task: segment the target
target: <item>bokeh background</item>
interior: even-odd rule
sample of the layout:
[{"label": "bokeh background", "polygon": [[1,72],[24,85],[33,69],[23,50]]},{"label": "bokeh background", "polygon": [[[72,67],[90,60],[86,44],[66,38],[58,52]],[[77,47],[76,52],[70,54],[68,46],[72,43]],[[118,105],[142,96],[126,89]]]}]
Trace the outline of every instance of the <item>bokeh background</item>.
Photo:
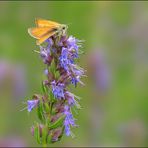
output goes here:
[{"label": "bokeh background", "polygon": [[79,64],[86,69],[86,73],[87,77],[82,79],[86,87],[77,86],[79,87],[73,90],[75,94],[81,96],[81,104],[83,108],[76,117],[77,123],[80,127],[73,130],[76,136],[74,139],[65,136],[61,141],[52,145],[52,146],[141,146],[148,146],[148,2],[128,1],[117,2],[107,1],[69,1],[42,1],[22,1],[18,2],[14,1],[1,1],[0,4],[0,146],[39,146],[30,132],[30,127],[37,118],[34,110],[28,115],[27,110],[19,111],[26,107],[25,101],[30,98],[32,94],[41,92],[41,82],[44,78],[43,74],[44,66],[38,54],[33,51],[38,49],[35,43],[35,39],[31,38],[27,32],[28,28],[34,26],[34,20],[36,17],[53,20],[65,24],[69,24],[68,34],[85,41],[83,47],[84,54],[81,57]]}]

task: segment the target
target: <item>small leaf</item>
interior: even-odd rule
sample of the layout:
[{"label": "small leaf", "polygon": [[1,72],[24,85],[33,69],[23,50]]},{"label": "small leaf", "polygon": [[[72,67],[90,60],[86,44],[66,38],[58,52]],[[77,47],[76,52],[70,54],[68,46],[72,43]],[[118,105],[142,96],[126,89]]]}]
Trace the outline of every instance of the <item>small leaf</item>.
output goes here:
[{"label": "small leaf", "polygon": [[47,144],[47,138],[48,132],[48,128],[46,126],[42,128],[42,143],[43,145]]},{"label": "small leaf", "polygon": [[59,71],[56,71],[55,74],[55,79],[57,79],[61,76],[60,75]]},{"label": "small leaf", "polygon": [[55,99],[54,95],[50,89],[49,94],[51,102],[55,102],[56,101],[56,97]]},{"label": "small leaf", "polygon": [[46,124],[47,126],[50,125],[50,115],[48,115],[48,117],[46,119]]},{"label": "small leaf", "polygon": [[48,103],[44,103],[44,107],[46,112],[49,113],[50,111],[50,109]]},{"label": "small leaf", "polygon": [[56,108],[53,107],[54,103],[52,103],[50,107],[51,107],[51,112],[50,113],[51,115],[55,115],[57,112]]},{"label": "small leaf", "polygon": [[40,135],[39,126],[37,122],[37,125],[34,129],[34,135],[36,139],[38,144],[42,143],[41,142],[40,139]]},{"label": "small leaf", "polygon": [[43,93],[46,93],[46,88],[43,82],[42,83],[42,89]]},{"label": "small leaf", "polygon": [[47,142],[48,144],[52,143],[52,134],[50,133],[47,137]]},{"label": "small leaf", "polygon": [[63,119],[64,121],[65,116],[60,117],[57,121],[56,120],[53,124],[49,125],[49,127],[50,129],[54,129],[62,125],[63,123]]},{"label": "small leaf", "polygon": [[50,70],[52,73],[53,74],[54,74],[56,67],[54,59],[53,59],[50,66]]},{"label": "small leaf", "polygon": [[44,119],[43,110],[43,104],[40,102],[38,105],[37,110],[37,114],[39,119],[43,122],[45,118]]}]

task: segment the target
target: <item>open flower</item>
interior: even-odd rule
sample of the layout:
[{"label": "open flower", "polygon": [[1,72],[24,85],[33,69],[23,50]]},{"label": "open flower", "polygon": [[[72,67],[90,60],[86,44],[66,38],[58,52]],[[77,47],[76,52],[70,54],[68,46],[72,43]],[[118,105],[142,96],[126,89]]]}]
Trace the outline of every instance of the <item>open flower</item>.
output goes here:
[{"label": "open flower", "polygon": [[69,48],[75,49],[78,50],[79,46],[77,44],[79,40],[78,40],[72,36],[70,36],[67,40],[67,44]]},{"label": "open flower", "polygon": [[27,103],[28,107],[26,108],[28,108],[28,112],[31,112],[33,108],[34,108],[38,105],[39,101],[40,100],[28,100]]},{"label": "open flower", "polygon": [[61,56],[59,58],[60,62],[60,66],[66,70],[67,71],[69,71],[69,66],[71,62],[68,56],[69,54],[68,49],[64,47],[62,49]]},{"label": "open flower", "polygon": [[59,99],[64,98],[64,85],[65,84],[61,83],[56,84],[55,80],[51,82],[52,90],[53,95],[54,93],[55,98]]},{"label": "open flower", "polygon": [[70,126],[74,126],[72,127],[76,126],[75,121],[71,112],[70,111],[70,107],[66,105],[65,105],[64,109],[64,113],[66,117],[65,118],[64,123],[65,129],[65,133],[67,136],[71,136],[69,135],[73,136],[73,134],[70,129]]},{"label": "open flower", "polygon": [[[77,96],[69,92],[69,91],[67,91],[65,92],[65,99],[67,99],[68,103],[69,106],[74,106],[75,105],[79,110],[81,107],[78,101],[81,99]],[[76,99],[78,99],[78,101]],[[77,98],[75,99],[75,98]]]},{"label": "open flower", "polygon": [[50,65],[50,64],[52,60],[52,58],[50,54],[50,48],[47,48],[40,46],[40,55],[43,60],[44,63]]},{"label": "open flower", "polygon": [[52,39],[50,38],[49,38],[45,41],[48,43],[47,48],[50,49],[52,47],[53,43]]},{"label": "open flower", "polygon": [[70,36],[67,40],[67,45],[69,50],[73,52],[72,53],[73,58],[78,58],[78,51],[80,46],[81,48],[81,40],[79,40],[72,36]]},{"label": "open flower", "polygon": [[84,76],[84,70],[76,65],[74,64],[72,64],[71,67],[72,74],[71,75],[71,83],[76,87],[78,82],[83,85],[85,84],[79,79],[83,76]]}]

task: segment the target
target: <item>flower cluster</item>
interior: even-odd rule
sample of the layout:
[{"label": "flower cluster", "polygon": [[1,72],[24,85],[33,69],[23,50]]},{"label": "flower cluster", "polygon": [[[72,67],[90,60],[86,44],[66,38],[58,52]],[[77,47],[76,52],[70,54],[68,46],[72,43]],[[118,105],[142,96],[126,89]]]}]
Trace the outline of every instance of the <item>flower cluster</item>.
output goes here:
[{"label": "flower cluster", "polygon": [[47,39],[44,44],[40,46],[40,57],[42,58],[43,62],[46,66],[46,68],[44,72],[47,78],[47,79],[43,81],[42,86],[43,94],[39,95],[34,95],[32,100],[28,100],[28,112],[31,112],[33,108],[37,108],[37,113],[41,123],[36,123],[31,129],[32,133],[36,138],[38,142],[43,144],[52,143],[60,140],[64,133],[68,136],[74,136],[71,130],[72,127],[77,127],[75,120],[72,113],[72,108],[80,109],[81,107],[79,103],[80,98],[72,93],[68,89],[68,85],[72,84],[76,87],[78,83],[83,84],[80,79],[84,74],[84,70],[76,64],[76,61],[79,57],[79,49],[81,46],[81,41],[77,39],[72,36],[68,36],[64,34],[58,36],[55,35]]}]

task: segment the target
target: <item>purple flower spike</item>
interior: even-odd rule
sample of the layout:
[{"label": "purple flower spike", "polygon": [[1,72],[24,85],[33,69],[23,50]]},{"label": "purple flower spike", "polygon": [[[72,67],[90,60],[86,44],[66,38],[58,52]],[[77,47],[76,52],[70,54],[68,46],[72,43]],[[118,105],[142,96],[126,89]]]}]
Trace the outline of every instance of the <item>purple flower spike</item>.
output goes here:
[{"label": "purple flower spike", "polygon": [[[45,68],[44,73],[46,77],[42,84],[42,94],[36,94],[32,96],[33,100],[28,100],[27,105],[28,103],[28,112],[31,112],[33,108],[37,107],[37,114],[39,119],[42,124],[35,122],[35,125],[33,126],[32,133],[36,132],[39,133],[39,140],[37,134],[33,134],[39,143],[40,138],[42,139],[40,142],[41,144],[46,145],[49,143],[53,143],[59,141],[63,135],[75,137],[71,130],[74,127],[76,127],[76,120],[73,115],[74,110],[77,114],[77,109],[81,109],[79,102],[80,98],[69,91],[70,87],[73,83],[75,87],[79,83],[83,84],[81,81],[81,77],[84,76],[84,70],[76,64],[77,60],[82,52],[79,48],[81,45],[81,41],[72,36],[68,36],[67,31],[68,26],[64,25],[61,25],[59,33],[56,28],[52,29],[53,33],[49,38],[39,44],[40,50],[39,54],[44,64]],[[42,27],[42,23],[38,20],[36,20],[37,26]],[[48,21],[49,25],[50,23],[52,28],[53,22]],[[45,35],[47,34],[43,34],[43,36]],[[42,20],[45,21],[47,20]]]},{"label": "purple flower spike", "polygon": [[31,112],[33,108],[35,108],[39,102],[39,100],[29,100],[27,101],[28,107],[28,112]]},{"label": "purple flower spike", "polygon": [[59,99],[64,98],[64,84],[60,83],[56,84],[56,82],[54,81],[51,82],[52,87],[52,91],[56,99],[57,98]]}]

